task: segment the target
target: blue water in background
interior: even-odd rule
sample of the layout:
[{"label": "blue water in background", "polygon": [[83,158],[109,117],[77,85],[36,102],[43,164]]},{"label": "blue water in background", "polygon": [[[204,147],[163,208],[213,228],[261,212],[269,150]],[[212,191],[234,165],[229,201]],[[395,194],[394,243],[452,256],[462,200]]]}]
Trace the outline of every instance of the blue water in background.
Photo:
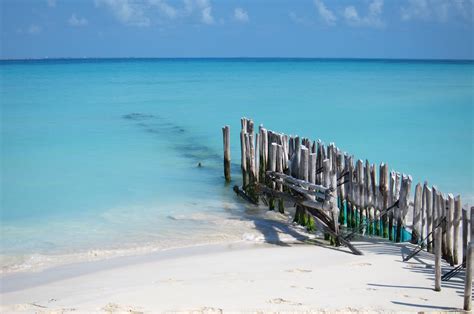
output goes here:
[{"label": "blue water in background", "polygon": [[[62,254],[82,251],[140,246],[144,242],[156,247],[190,244],[218,233],[224,239],[227,234],[239,235],[238,227],[224,229],[222,221],[239,214],[231,188],[223,183],[221,126],[231,125],[231,140],[234,183],[238,182],[240,116],[250,117],[270,129],[335,143],[343,150],[374,163],[387,162],[390,168],[413,176],[414,184],[426,180],[446,193],[461,194],[463,201],[473,203],[473,154],[474,62],[460,62],[357,60],[226,59],[125,59],[121,60],[76,60],[0,61],[1,147],[1,256],[3,265],[19,262],[12,257],[22,256],[21,261],[34,254]],[[219,222],[209,223],[207,217],[199,214],[211,214],[223,219]],[[127,119],[123,116],[131,113],[149,115]]]}]

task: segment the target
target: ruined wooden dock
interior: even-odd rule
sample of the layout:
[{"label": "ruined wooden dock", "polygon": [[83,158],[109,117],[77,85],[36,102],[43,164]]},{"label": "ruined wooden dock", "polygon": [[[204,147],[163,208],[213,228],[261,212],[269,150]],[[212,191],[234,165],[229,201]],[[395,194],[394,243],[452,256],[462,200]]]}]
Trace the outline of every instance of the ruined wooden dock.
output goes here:
[{"label": "ruined wooden dock", "polygon": [[[474,224],[472,224],[474,209],[462,208],[461,197],[443,193],[435,186],[430,187],[427,182],[416,184],[412,201],[411,193],[413,180],[411,176],[390,169],[387,163],[381,163],[378,167],[367,160],[355,160],[353,156],[341,150],[333,142],[326,146],[321,140],[314,141],[303,137],[289,135],[265,129],[262,124],[255,133],[253,119],[242,118],[240,131],[242,186],[234,186],[234,191],[252,204],[257,205],[262,202],[268,206],[270,210],[277,210],[284,214],[286,208],[295,206],[294,222],[304,226],[310,231],[317,229],[323,232],[330,244],[337,246],[343,245],[356,255],[363,254],[350,241],[356,234],[382,237],[397,242],[410,241],[418,247],[403,260],[407,261],[423,250],[435,254],[435,290],[440,292],[443,280],[448,280],[457,272],[465,268],[465,295],[464,310],[471,310],[472,298],[472,249],[474,237]],[[223,128],[224,150],[224,170],[226,181],[230,181],[230,130],[228,126]],[[442,277],[441,258],[454,267]],[[406,239],[407,219],[411,215],[411,239]],[[462,251],[458,250],[460,238]]]}]

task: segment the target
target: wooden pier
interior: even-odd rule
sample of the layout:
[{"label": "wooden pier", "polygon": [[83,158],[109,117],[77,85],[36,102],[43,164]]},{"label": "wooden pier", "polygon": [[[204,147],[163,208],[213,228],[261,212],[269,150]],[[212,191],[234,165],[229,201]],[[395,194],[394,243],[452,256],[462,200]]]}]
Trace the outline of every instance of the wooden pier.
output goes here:
[{"label": "wooden pier", "polygon": [[[465,268],[465,287],[464,310],[471,310],[472,298],[472,251],[474,235],[474,227],[472,223],[474,208],[462,208],[461,197],[443,193],[435,186],[430,187],[427,182],[415,184],[413,202],[411,196],[412,176],[389,169],[388,163],[381,163],[378,167],[367,160],[355,160],[353,156],[341,150],[333,142],[326,146],[321,140],[314,141],[303,137],[293,136],[265,129],[262,124],[255,133],[254,122],[250,119],[242,118],[240,131],[242,186],[234,186],[234,191],[248,201],[255,205],[263,203],[271,210],[277,210],[283,213],[290,207],[295,207],[294,222],[304,226],[310,231],[317,229],[322,231],[331,245],[347,247],[353,254],[360,255],[364,254],[351,243],[351,239],[357,234],[383,237],[391,241],[400,242],[409,241],[417,247],[403,260],[407,261],[423,250],[435,254],[434,276],[435,280],[434,291],[441,291],[443,280],[448,280],[461,270]],[[223,128],[224,150],[224,170],[226,181],[230,181],[230,130],[228,126]],[[442,276],[441,259],[449,263],[453,268]],[[407,231],[407,217],[411,217],[411,239],[406,238]]]}]

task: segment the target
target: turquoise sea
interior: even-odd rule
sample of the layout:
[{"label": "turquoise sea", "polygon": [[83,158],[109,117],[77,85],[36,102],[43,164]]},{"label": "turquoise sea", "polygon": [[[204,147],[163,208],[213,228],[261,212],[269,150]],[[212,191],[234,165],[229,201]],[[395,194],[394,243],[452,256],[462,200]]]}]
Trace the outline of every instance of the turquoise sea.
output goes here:
[{"label": "turquoise sea", "polygon": [[412,175],[415,183],[426,180],[446,193],[461,194],[464,203],[473,204],[474,61],[334,60],[310,59],[85,59],[76,60],[0,61],[1,153],[1,225],[0,254],[2,271],[26,269],[53,264],[60,260],[77,261],[79,256],[91,259],[112,255],[190,245],[243,239],[255,223],[249,216],[248,210],[233,194],[231,186],[223,184],[221,126],[230,124],[234,183],[239,183],[239,139],[240,117],[245,116],[270,129],[335,143],[345,151],[374,163],[387,162],[392,169]]}]

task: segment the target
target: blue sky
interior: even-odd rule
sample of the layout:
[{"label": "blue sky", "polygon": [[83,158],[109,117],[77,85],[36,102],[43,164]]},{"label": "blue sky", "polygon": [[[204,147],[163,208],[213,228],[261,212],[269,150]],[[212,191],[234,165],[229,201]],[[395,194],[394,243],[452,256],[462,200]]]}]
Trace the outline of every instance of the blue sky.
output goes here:
[{"label": "blue sky", "polygon": [[474,0],[245,0],[80,0],[0,0],[1,12],[1,39],[0,46],[1,58],[116,57],[294,57],[375,58],[474,59],[473,48],[474,19],[473,14]]}]

